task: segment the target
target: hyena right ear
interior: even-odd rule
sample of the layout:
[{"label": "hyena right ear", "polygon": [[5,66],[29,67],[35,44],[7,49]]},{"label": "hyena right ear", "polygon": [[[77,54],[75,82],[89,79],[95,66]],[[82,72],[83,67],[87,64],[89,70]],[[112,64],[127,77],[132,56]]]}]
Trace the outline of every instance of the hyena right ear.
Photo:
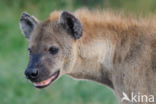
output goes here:
[{"label": "hyena right ear", "polygon": [[32,16],[25,12],[24,11],[21,15],[20,21],[19,25],[20,23],[20,28],[22,32],[27,39],[29,39],[33,30],[35,27],[39,22],[34,16]]}]

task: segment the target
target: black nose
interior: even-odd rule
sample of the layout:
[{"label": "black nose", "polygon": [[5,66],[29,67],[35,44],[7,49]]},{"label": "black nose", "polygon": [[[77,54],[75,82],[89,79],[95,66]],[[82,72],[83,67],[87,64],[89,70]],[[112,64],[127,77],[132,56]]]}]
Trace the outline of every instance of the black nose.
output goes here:
[{"label": "black nose", "polygon": [[28,69],[30,70],[26,70],[25,73],[26,77],[29,79],[36,79],[37,78],[39,73],[38,74],[38,69]]}]

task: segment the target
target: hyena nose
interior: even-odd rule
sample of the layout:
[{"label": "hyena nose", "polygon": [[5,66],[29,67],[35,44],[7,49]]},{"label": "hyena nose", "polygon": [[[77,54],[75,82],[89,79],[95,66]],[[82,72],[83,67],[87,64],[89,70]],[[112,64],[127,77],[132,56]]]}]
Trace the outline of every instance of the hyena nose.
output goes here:
[{"label": "hyena nose", "polygon": [[25,71],[25,74],[28,79],[32,80],[37,78],[39,74],[38,69],[34,68],[36,69],[31,69],[30,71],[30,69]]}]

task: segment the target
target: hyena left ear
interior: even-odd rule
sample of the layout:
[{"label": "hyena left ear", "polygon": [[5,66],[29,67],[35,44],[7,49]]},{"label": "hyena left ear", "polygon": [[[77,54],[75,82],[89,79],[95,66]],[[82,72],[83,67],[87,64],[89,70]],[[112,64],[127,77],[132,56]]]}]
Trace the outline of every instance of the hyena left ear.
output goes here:
[{"label": "hyena left ear", "polygon": [[32,16],[25,12],[23,12],[20,19],[20,23],[18,24],[20,24],[20,28],[22,32],[27,39],[29,39],[33,30],[35,27],[39,22],[34,16]]},{"label": "hyena left ear", "polygon": [[63,11],[60,16],[59,21],[60,24],[63,25],[63,26],[68,33],[73,36],[75,40],[79,39],[82,35],[82,33],[83,31],[81,22],[72,14],[66,11]]}]

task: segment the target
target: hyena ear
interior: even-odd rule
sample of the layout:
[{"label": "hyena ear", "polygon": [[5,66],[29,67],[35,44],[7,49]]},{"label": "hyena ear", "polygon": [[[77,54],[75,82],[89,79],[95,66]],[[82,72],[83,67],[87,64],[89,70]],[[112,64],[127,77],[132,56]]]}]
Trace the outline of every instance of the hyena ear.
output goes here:
[{"label": "hyena ear", "polygon": [[63,11],[60,16],[59,21],[60,24],[63,25],[63,26],[68,33],[73,36],[75,40],[79,39],[82,35],[83,30],[81,22],[72,14],[66,11]]},{"label": "hyena ear", "polygon": [[32,16],[25,12],[24,11],[21,15],[20,19],[20,23],[18,24],[20,24],[20,28],[22,32],[27,39],[29,39],[32,32],[35,27],[39,22],[34,16]]}]

